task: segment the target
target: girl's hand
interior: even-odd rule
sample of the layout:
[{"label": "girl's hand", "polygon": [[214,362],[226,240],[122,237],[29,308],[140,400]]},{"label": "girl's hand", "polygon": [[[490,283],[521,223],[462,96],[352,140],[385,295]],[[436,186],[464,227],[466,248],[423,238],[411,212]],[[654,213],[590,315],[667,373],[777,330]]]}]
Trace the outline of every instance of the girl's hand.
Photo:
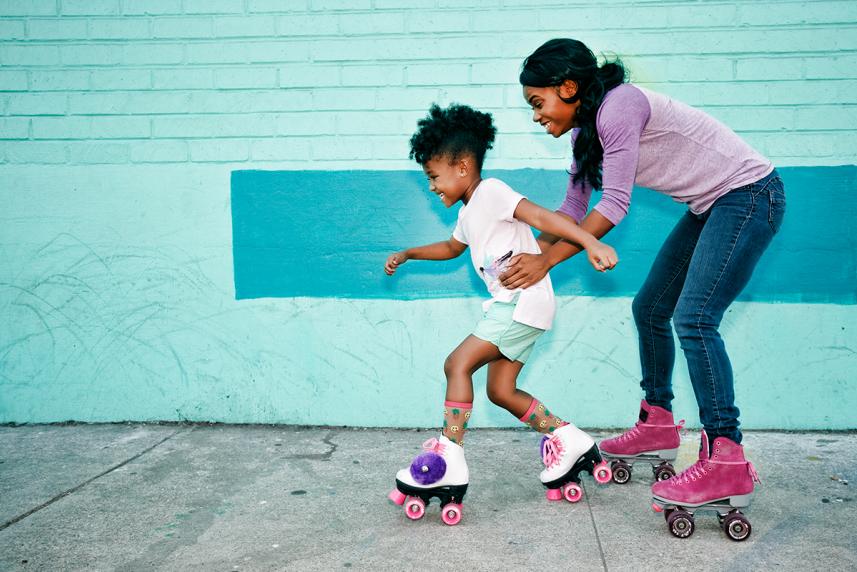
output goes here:
[{"label": "girl's hand", "polygon": [[530,287],[546,276],[550,269],[545,255],[527,254],[519,254],[510,259],[507,271],[500,275],[499,279],[504,288],[511,289]]},{"label": "girl's hand", "polygon": [[597,241],[587,249],[587,255],[590,262],[595,269],[601,272],[608,270],[613,269],[619,260],[617,254],[613,248],[599,241]]},{"label": "girl's hand", "polygon": [[385,271],[387,275],[393,275],[396,270],[398,266],[409,260],[404,252],[399,252],[389,256],[385,264]]}]

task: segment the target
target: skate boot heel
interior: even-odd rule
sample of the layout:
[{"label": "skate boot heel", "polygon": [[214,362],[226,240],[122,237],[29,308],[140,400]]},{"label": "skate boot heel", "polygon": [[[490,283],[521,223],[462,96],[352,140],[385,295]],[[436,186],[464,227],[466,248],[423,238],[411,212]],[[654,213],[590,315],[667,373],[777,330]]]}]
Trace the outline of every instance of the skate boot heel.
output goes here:
[{"label": "skate boot heel", "polygon": [[677,458],[679,449],[677,446],[676,448],[672,449],[665,449],[654,452],[657,457],[665,461],[673,462]]},{"label": "skate boot heel", "polygon": [[734,508],[745,508],[750,506],[753,497],[753,493],[745,495],[737,495],[729,497],[729,505]]}]

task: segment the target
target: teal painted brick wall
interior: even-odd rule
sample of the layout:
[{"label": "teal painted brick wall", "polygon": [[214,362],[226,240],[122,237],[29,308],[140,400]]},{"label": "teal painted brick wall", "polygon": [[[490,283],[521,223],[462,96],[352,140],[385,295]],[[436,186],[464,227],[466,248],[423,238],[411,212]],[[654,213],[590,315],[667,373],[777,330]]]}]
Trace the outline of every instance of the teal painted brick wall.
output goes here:
[{"label": "teal painted brick wall", "polygon": [[[521,59],[550,37],[572,36],[624,59],[637,83],[674,96],[719,117],[779,165],[809,167],[857,164],[857,3],[848,1],[656,1],[561,2],[530,0],[5,0],[0,1],[0,208],[0,422],[149,419],[371,424],[385,421],[356,415],[346,399],[368,408],[399,402],[394,392],[403,378],[436,379],[445,350],[440,346],[417,355],[405,348],[431,345],[440,324],[456,321],[464,303],[411,302],[403,321],[401,304],[372,303],[370,311],[349,300],[236,301],[233,282],[229,182],[232,170],[413,169],[406,146],[416,121],[432,102],[462,101],[493,113],[501,134],[485,165],[490,169],[565,168],[569,155],[567,140],[552,141],[533,126],[516,80]],[[744,402],[747,426],[840,428],[856,426],[848,407],[855,404],[855,307],[788,304],[789,315],[816,326],[808,347],[792,334],[778,333],[770,361],[779,368],[767,377],[748,346],[735,347],[734,360],[758,378],[758,395],[778,393],[781,379],[813,378],[821,392],[802,415],[793,415],[789,399],[772,411]],[[591,348],[581,350],[598,383],[587,400],[586,424],[623,424],[637,397],[633,358],[618,365]],[[389,330],[370,329],[403,363],[384,368],[386,357],[367,345],[351,350],[307,317],[313,307],[347,337],[366,338],[365,322],[404,324]],[[747,302],[729,327],[740,340],[763,336],[773,308]],[[544,353],[544,394],[562,395],[567,379]],[[629,299],[610,302],[601,328],[629,319]],[[434,408],[388,420],[390,425],[433,424]],[[474,422],[489,425],[507,424],[502,414],[479,412]],[[835,244],[834,256],[854,258],[855,244]],[[576,339],[576,330],[567,324],[550,344]],[[592,398],[606,390],[613,405],[599,411]],[[632,355],[633,339],[608,344]],[[295,340],[293,347],[278,347],[270,338]],[[835,213],[791,213],[795,216],[835,217]],[[781,366],[803,351],[801,365]],[[419,394],[434,399],[438,385]]]},{"label": "teal painted brick wall", "polygon": [[[5,123],[2,135],[6,162],[38,163],[39,141],[61,141],[69,164],[78,156],[103,163],[166,162],[278,163],[284,168],[348,168],[357,159],[364,168],[405,168],[406,135],[419,113],[432,102],[464,101],[494,112],[504,137],[492,159],[494,168],[556,167],[555,159],[567,157],[566,145],[543,140],[530,123],[515,78],[521,58],[546,38],[568,34],[582,39],[598,50],[623,56],[638,83],[673,95],[722,119],[780,165],[854,164],[857,151],[854,93],[857,89],[857,5],[853,2],[657,2],[557,3],[519,0],[390,2],[372,1],[126,1],[7,1],[0,4],[0,90]],[[199,140],[242,139],[228,145],[213,145]],[[44,122],[45,115],[66,117],[68,121]],[[50,150],[44,160],[55,164],[58,152]],[[143,141],[152,153],[131,150]],[[99,139],[115,140],[109,145],[92,145]]]}]

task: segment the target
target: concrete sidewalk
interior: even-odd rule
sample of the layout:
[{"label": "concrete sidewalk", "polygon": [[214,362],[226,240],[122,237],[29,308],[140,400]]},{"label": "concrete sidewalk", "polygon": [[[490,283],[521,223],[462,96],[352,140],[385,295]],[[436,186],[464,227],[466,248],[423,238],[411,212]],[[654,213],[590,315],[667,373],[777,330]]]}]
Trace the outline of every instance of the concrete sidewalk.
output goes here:
[{"label": "concrete sidewalk", "polygon": [[[676,569],[713,570],[857,570],[857,433],[796,433],[748,432],[744,441],[763,482],[748,513],[754,532],[743,544],[726,539],[713,513],[697,513],[694,536],[680,541],[669,534],[663,517],[650,510],[651,470],[639,464],[630,484],[597,486],[589,476],[584,477],[585,499],[577,504],[546,502],[539,480],[538,435],[526,430],[471,430],[466,449],[472,478],[461,523],[453,528],[442,524],[436,503],[431,504],[423,521],[409,522],[401,509],[386,500],[396,470],[403,467],[435,431],[236,426],[116,424],[0,427],[0,570],[338,570],[653,570]],[[683,469],[695,460],[698,435],[685,431],[677,469]],[[595,431],[597,439],[614,433]]]}]

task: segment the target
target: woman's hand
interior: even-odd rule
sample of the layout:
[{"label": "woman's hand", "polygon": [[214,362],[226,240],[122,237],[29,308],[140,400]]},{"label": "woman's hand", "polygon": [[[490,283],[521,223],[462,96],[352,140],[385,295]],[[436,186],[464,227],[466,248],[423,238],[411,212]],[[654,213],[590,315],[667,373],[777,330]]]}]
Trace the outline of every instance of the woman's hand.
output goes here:
[{"label": "woman's hand", "polygon": [[500,275],[499,279],[502,285],[508,289],[526,288],[531,286],[546,276],[550,269],[547,259],[544,255],[531,254],[520,254],[513,257],[510,261],[506,271]]},{"label": "woman's hand", "polygon": [[385,264],[385,271],[387,275],[393,275],[396,270],[398,266],[402,264],[408,260],[407,254],[403,251],[390,255],[387,260]]},{"label": "woman's hand", "polygon": [[596,242],[587,248],[587,254],[589,261],[596,270],[603,272],[610,270],[615,267],[619,260],[617,254],[613,248],[599,241],[594,241]]}]

